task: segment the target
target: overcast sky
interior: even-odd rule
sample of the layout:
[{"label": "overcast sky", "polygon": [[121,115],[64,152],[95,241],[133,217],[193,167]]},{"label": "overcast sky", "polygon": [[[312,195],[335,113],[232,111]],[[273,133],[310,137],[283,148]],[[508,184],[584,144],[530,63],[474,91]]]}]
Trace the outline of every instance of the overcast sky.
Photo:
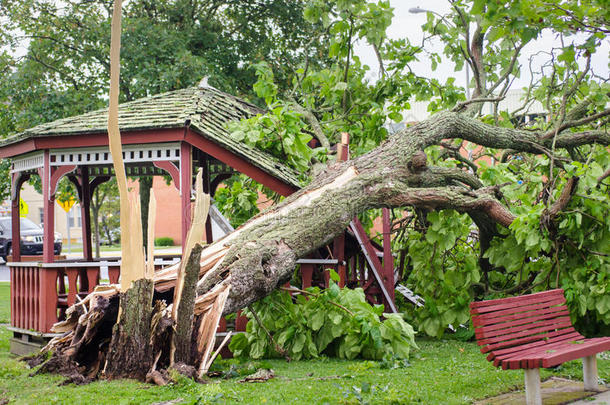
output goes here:
[{"label": "overcast sky", "polygon": [[[394,17],[388,32],[390,38],[408,38],[412,44],[420,44],[423,36],[421,27],[426,21],[426,13],[413,14],[408,11],[412,8],[419,8],[433,11],[440,14],[445,14],[450,11],[449,0],[390,0],[390,4],[394,9]],[[530,80],[528,65],[528,59],[533,53],[543,50],[547,51],[554,47],[561,46],[558,40],[551,32],[546,31],[536,40],[531,42],[522,50],[522,54],[519,60],[522,66],[521,77],[514,81],[512,88],[520,88],[528,85]],[[430,65],[425,59],[411,65],[412,69],[421,76],[434,77],[444,82],[447,77],[455,77],[457,85],[466,86],[466,71],[455,72],[453,63],[445,61],[439,65],[436,71],[432,71]],[[605,78],[610,77],[609,61],[610,47],[610,38],[606,38],[601,47],[592,58],[592,69],[598,75]],[[371,68],[368,78],[375,80],[378,76],[378,63],[372,48],[366,45],[362,41],[355,46],[355,53],[360,56],[362,62]],[[430,44],[439,54],[442,48],[438,42]],[[16,54],[20,56],[27,51],[23,46],[16,50]],[[544,61],[540,57],[538,61]]]},{"label": "overcast sky", "polygon": [[[413,14],[409,12],[410,8],[420,8],[430,10],[440,14],[445,14],[449,12],[449,2],[445,0],[428,0],[424,1],[412,0],[390,0],[390,4],[394,9],[394,18],[388,32],[390,38],[408,38],[412,44],[419,44],[423,37],[421,27],[426,21],[426,13]],[[560,47],[558,39],[549,32],[543,32],[542,36],[536,40],[529,43],[523,50],[519,61],[522,65],[521,76],[513,84],[512,89],[527,86],[530,80],[528,64],[528,59],[532,54],[541,50],[547,51],[554,47]],[[443,81],[448,77],[455,77],[458,85],[465,86],[466,80],[465,71],[455,72],[453,63],[442,63],[435,72],[431,71],[430,64],[425,61],[421,61],[411,66],[416,73],[427,76],[432,76]],[[610,76],[609,65],[610,39],[606,38],[601,48],[592,58],[592,68],[595,73],[606,78]],[[371,67],[371,72],[370,76],[372,79],[378,77],[378,65],[373,49],[360,43],[355,48],[356,53],[360,56],[362,62]],[[436,43],[436,51],[440,52],[443,48]]]}]

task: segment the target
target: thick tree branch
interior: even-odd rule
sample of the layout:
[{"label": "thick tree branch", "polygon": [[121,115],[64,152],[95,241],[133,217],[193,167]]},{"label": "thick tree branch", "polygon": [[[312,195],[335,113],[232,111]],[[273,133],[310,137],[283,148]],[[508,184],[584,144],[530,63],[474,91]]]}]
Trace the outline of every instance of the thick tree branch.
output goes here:
[{"label": "thick tree branch", "polygon": [[462,183],[474,189],[478,189],[484,186],[482,182],[474,175],[466,171],[458,169],[453,168],[439,167],[431,167],[429,170],[436,175],[440,175],[447,180],[454,180]]},{"label": "thick tree branch", "polygon": [[582,126],[610,115],[610,107],[598,113],[582,118],[564,122],[557,128],[551,130],[544,134],[542,138],[544,139],[552,137],[555,133],[555,132],[559,133],[567,129]]},{"label": "thick tree branch", "polygon": [[483,212],[496,222],[506,227],[508,227],[516,217],[495,198],[493,189],[480,189],[475,192],[466,192],[463,188],[457,187],[445,187],[441,188],[405,189],[403,193],[397,195],[387,200],[390,205],[395,206],[410,206],[432,210],[445,209],[453,209],[459,212]]},{"label": "thick tree branch", "polygon": [[[482,146],[504,149],[511,149],[522,152],[535,153],[540,153],[542,148],[551,148],[553,139],[540,139],[539,133],[508,128],[502,128],[483,123],[477,120],[458,113],[450,112],[442,112],[408,129],[425,137],[424,147],[440,143],[444,139],[464,139]],[[578,133],[567,133],[558,135],[556,141],[556,148],[571,148],[587,144],[597,143],[604,145],[610,145],[610,134],[603,131],[586,131]]]},{"label": "thick tree branch", "polygon": [[472,98],[476,98],[486,94],[485,87],[486,79],[486,75],[483,64],[483,45],[485,33],[479,22],[473,34],[470,50],[471,61],[472,59],[473,74],[476,85]]},{"label": "thick tree branch", "polygon": [[289,97],[290,100],[294,108],[298,113],[302,114],[307,121],[310,125],[316,137],[320,143],[323,148],[330,149],[330,143],[323,130],[318,120],[312,112],[299,104],[293,97]]},{"label": "thick tree branch", "polygon": [[560,194],[559,198],[552,204],[548,211],[548,214],[551,220],[554,220],[559,213],[567,206],[572,196],[575,192],[577,188],[579,177],[571,177],[566,183]]},{"label": "thick tree branch", "polygon": [[[573,121],[581,119],[585,117],[589,108],[593,101],[593,97],[589,96],[584,99],[570,110],[566,115],[566,121]],[[610,93],[606,93],[606,97],[610,97]]]}]

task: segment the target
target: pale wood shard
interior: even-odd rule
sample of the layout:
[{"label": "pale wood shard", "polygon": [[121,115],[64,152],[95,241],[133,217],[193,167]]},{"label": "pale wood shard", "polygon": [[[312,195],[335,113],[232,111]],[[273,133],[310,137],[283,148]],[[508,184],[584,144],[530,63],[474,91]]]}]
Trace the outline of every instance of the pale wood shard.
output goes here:
[{"label": "pale wood shard", "polygon": [[[220,249],[213,249],[212,253],[209,252],[212,247],[218,247],[215,245],[210,245],[203,250],[202,254],[199,277],[203,277],[208,272],[220,264],[230,247],[220,245]],[[178,263],[167,267],[157,272],[154,277],[156,291],[161,292],[168,291],[176,285],[176,280],[181,263]]]},{"label": "pale wood shard", "polygon": [[129,248],[126,252],[122,252],[121,263],[121,290],[124,291],[129,288],[133,282],[139,279],[146,278],[146,265],[144,255],[141,213],[140,209],[141,207],[139,192],[135,189],[130,192],[129,196],[130,228],[128,234],[122,234],[121,239],[125,237],[129,240],[128,246]]},{"label": "pale wood shard", "polygon": [[197,344],[198,352],[201,356],[201,358],[198,372],[200,378],[207,372],[211,364],[210,357],[215,344],[215,337],[217,328],[224,309],[224,307],[230,291],[230,283],[223,283],[223,288],[218,294],[213,304],[202,316],[200,327],[198,333],[198,339]]},{"label": "pale wood shard", "polygon": [[133,281],[145,277],[145,268],[141,230],[141,223],[139,197],[136,191],[130,195],[128,191],[126,173],[122,153],[121,137],[118,120],[121,34],[122,0],[114,0],[111,34],[110,61],[110,83],[108,117],[108,125],[109,149],[111,154],[120,197],[120,219],[122,255],[121,272],[121,291],[125,292],[129,289]]},{"label": "pale wood shard", "polygon": [[206,365],[204,373],[207,372],[219,354],[222,349],[229,341],[233,334],[233,332],[229,331],[223,340],[220,344],[217,349],[210,357]]},{"label": "pale wood shard", "polygon": [[154,244],[155,234],[156,212],[156,200],[154,191],[154,187],[150,189],[149,206],[148,212],[147,233],[147,258],[148,256],[146,271],[146,278],[153,279],[154,275]]},{"label": "pale wood shard", "polygon": [[180,299],[184,285],[186,267],[192,250],[196,243],[202,241],[205,230],[205,225],[209,211],[210,201],[210,195],[203,193],[202,169],[199,169],[196,180],[196,197],[194,210],[192,218],[192,223],[188,232],[183,254],[176,278],[174,293],[172,317],[177,320],[178,308],[180,303]]}]

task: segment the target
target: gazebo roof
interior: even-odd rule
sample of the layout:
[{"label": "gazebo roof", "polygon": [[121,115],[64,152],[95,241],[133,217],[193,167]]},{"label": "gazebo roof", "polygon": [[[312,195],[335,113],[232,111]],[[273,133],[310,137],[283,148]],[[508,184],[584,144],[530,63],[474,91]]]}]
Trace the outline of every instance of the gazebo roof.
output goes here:
[{"label": "gazebo roof", "polygon": [[[228,122],[243,119],[265,111],[238,98],[211,87],[205,87],[192,87],[160,94],[124,103],[119,106],[119,126],[121,131],[133,131],[180,128],[186,127],[238,156],[276,178],[297,188],[301,186],[297,173],[267,153],[238,141],[231,137],[226,128]],[[36,126],[14,135],[0,141],[0,149],[27,140],[41,138],[107,133],[107,108],[75,116],[57,120]],[[150,140],[155,143],[160,140]]]}]

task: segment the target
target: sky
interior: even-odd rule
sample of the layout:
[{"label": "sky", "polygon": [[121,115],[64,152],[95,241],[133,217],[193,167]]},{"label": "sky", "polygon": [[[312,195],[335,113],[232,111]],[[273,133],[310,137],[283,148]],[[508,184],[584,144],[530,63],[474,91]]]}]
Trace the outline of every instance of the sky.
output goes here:
[{"label": "sky", "polygon": [[[388,36],[393,39],[408,38],[412,44],[420,44],[423,37],[421,27],[426,21],[426,13],[410,13],[409,9],[418,8],[432,11],[439,14],[447,14],[450,10],[449,0],[390,0],[390,4],[394,9],[394,17],[391,25],[388,30]],[[528,64],[528,59],[532,54],[541,50],[549,50],[553,47],[560,47],[559,40],[550,31],[546,31],[536,40],[529,43],[522,51],[519,61],[523,67],[520,78],[515,79],[512,89],[528,86],[530,79]],[[444,82],[447,77],[455,77],[457,85],[466,86],[466,71],[455,72],[453,63],[447,61],[439,65],[436,71],[432,71],[429,63],[426,59],[412,64],[411,68],[417,73],[423,76],[436,78]],[[610,47],[610,38],[606,38],[599,50],[592,58],[592,70],[600,76],[606,78],[610,77],[609,61]],[[360,57],[362,62],[370,67],[369,79],[373,81],[378,78],[378,63],[372,47],[367,46],[362,39],[355,47],[355,53]],[[430,44],[434,50],[440,53],[442,48],[438,42]],[[16,54],[20,56],[26,52],[25,47],[21,47],[16,50]],[[539,58],[540,63],[545,59]],[[2,20],[0,15],[0,25]]]},{"label": "sky", "polygon": [[[423,36],[421,27],[426,21],[426,13],[413,14],[408,11],[412,8],[419,8],[429,10],[441,14],[449,13],[450,6],[448,0],[390,0],[390,4],[394,9],[394,18],[388,30],[388,36],[393,39],[408,38],[412,44],[420,43]],[[519,60],[522,66],[521,77],[514,81],[512,88],[526,87],[530,80],[528,64],[528,60],[531,55],[541,50],[549,50],[553,47],[560,47],[560,42],[553,34],[548,31],[543,33],[541,37],[529,43],[522,51],[522,55]],[[427,76],[432,76],[443,81],[448,77],[455,77],[457,85],[466,86],[466,71],[455,72],[453,63],[441,63],[436,71],[431,71],[430,65],[427,61],[423,60],[411,66],[416,73]],[[606,78],[610,77],[610,71],[608,66],[610,49],[610,38],[606,38],[602,46],[592,58],[592,70],[599,75]],[[362,62],[368,65],[371,69],[369,78],[373,80],[378,76],[378,63],[372,48],[360,42],[355,48],[355,53],[360,56]],[[439,53],[443,48],[436,43],[436,49]]]}]

